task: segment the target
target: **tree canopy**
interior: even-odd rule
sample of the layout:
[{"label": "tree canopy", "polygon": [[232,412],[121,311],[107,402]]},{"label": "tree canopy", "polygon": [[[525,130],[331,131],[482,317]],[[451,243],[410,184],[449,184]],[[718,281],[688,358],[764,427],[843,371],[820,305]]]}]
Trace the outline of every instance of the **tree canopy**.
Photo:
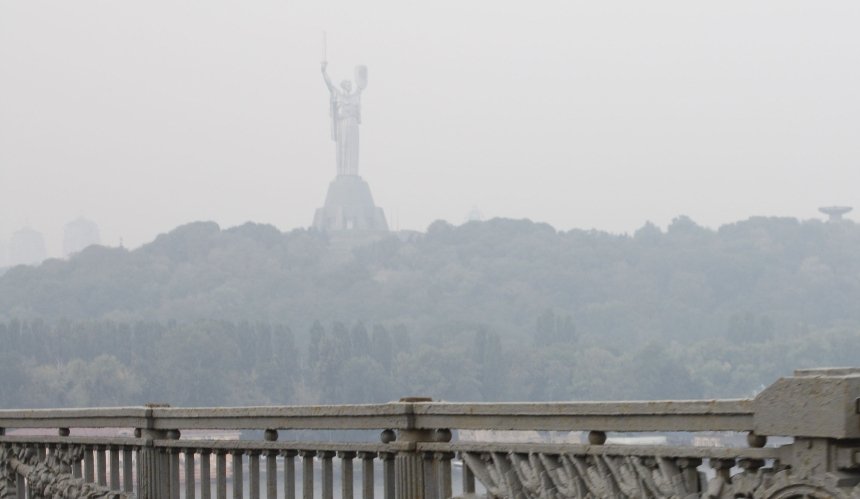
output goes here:
[{"label": "tree canopy", "polygon": [[[753,218],[711,230],[680,216],[664,231],[649,223],[629,236],[584,230],[561,231],[532,221],[499,219],[456,226],[435,221],[425,233],[403,233],[353,240],[302,229],[284,233],[268,225],[249,224],[223,230],[211,221],[184,225],[135,250],[93,246],[67,260],[50,260],[38,267],[15,267],[0,275],[0,334],[4,345],[2,371],[18,387],[38,388],[41,399],[9,386],[0,389],[4,404],[55,405],[138,403],[163,400],[186,405],[254,403],[381,401],[410,394],[465,400],[523,400],[738,396],[748,394],[794,368],[854,363],[860,319],[860,227],[851,222],[830,223],[782,218]],[[183,386],[165,390],[177,378]]]}]

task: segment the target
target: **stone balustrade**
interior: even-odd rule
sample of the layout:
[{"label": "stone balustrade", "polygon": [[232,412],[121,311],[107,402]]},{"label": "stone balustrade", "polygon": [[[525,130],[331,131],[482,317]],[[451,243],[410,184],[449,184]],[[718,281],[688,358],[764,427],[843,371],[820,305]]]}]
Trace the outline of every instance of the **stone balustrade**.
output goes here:
[{"label": "stone balustrade", "polygon": [[[176,408],[157,405],[123,408],[0,411],[0,499],[11,498],[263,498],[325,498],[444,499],[454,497],[527,498],[736,498],[787,499],[800,498],[860,498],[860,369],[803,370],[774,383],[753,399],[690,401],[527,403],[441,403],[413,397],[388,404],[225,408]],[[584,443],[504,442],[500,436],[511,430],[538,432],[584,432]],[[302,430],[356,430],[333,442],[290,441],[289,435]],[[665,443],[615,443],[613,436],[655,433],[672,437]],[[694,446],[688,435],[742,435],[719,447]],[[92,428],[126,429],[126,436],[95,437],[78,435]],[[188,438],[203,430],[237,430],[230,439]],[[480,442],[456,438],[461,430],[490,430]],[[360,441],[369,429],[379,434],[378,440]],[[42,429],[39,436],[21,433],[27,429]]]}]

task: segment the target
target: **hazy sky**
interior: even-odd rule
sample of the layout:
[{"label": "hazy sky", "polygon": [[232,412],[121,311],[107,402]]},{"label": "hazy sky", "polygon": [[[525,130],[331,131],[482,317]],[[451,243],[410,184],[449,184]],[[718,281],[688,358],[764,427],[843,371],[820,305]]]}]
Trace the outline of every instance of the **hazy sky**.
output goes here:
[{"label": "hazy sky", "polygon": [[179,224],[203,219],[229,226],[252,220],[288,229],[309,225],[335,172],[334,149],[329,137],[328,96],[320,76],[321,31],[328,31],[329,71],[336,80],[351,75],[354,64],[369,65],[369,85],[363,100],[361,171],[394,228],[422,229],[439,217],[459,224],[475,205],[488,217],[499,216],[547,221],[560,229],[595,227],[617,232],[633,231],[649,219],[663,226],[680,213],[710,227],[758,214],[814,217],[820,204],[860,205],[860,3],[855,0],[811,1],[577,1],[423,0],[168,1],[0,0],[0,242],[26,223],[46,233],[51,254],[59,253],[63,224],[81,215],[99,222],[105,243],[136,246]]}]

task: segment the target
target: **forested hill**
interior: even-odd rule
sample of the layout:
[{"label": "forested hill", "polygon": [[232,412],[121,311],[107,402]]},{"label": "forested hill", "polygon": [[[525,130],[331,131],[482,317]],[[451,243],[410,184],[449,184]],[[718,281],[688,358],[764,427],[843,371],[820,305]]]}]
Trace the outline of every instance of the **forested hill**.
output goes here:
[{"label": "forested hill", "polygon": [[630,236],[579,230],[560,232],[545,224],[502,219],[468,223],[457,227],[438,221],[423,234],[393,235],[352,249],[306,229],[283,233],[270,226],[250,224],[223,230],[213,223],[193,223],[178,228],[133,251],[117,248],[91,247],[67,261],[51,260],[37,268],[17,267],[0,276],[0,320],[37,318],[77,320],[108,319],[117,321],[226,319],[285,323],[303,331],[315,320],[405,324],[420,336],[478,324],[514,341],[531,339],[537,318],[548,311],[570,318],[578,333],[612,344],[659,339],[696,340],[715,335],[745,337],[860,324],[860,227],[851,222],[829,223],[781,218],[754,218],[710,231],[681,216],[664,232],[649,223]]},{"label": "forested hill", "polygon": [[37,268],[13,267],[0,278],[0,407],[130,405],[156,401],[187,405],[379,402],[417,394],[448,400],[581,400],[747,396],[795,368],[856,364],[860,349],[860,228],[855,224],[756,218],[708,231],[681,217],[664,232],[648,224],[630,237],[594,231],[559,232],[548,226],[525,221],[495,220],[458,226],[436,221],[425,234],[399,234],[352,246],[303,229],[283,234],[273,227],[250,224],[225,230],[212,223],[193,223],[177,229],[134,251],[93,246],[68,261],[50,261]]}]

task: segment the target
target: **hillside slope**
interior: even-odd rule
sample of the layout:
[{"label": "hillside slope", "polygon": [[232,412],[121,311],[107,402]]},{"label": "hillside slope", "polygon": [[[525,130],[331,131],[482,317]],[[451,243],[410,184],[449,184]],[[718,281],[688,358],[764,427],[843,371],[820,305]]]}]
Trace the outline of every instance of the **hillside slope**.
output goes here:
[{"label": "hillside slope", "polygon": [[662,338],[693,339],[724,333],[751,314],[762,325],[760,333],[860,323],[860,237],[860,227],[852,223],[830,224],[813,221],[756,218],[708,231],[682,216],[664,232],[648,224],[630,237],[594,231],[559,232],[544,224],[499,219],[456,227],[437,221],[425,233],[404,241],[393,235],[354,249],[351,258],[328,258],[340,249],[321,234],[302,230],[283,233],[270,226],[250,224],[224,230],[210,222],[186,224],[134,251],[93,246],[68,261],[51,260],[36,268],[16,267],[0,277],[0,320],[14,318],[148,320],[179,320],[218,319],[286,322],[303,329],[316,319],[405,323],[422,333],[453,323],[484,323],[513,339],[530,333],[537,318],[549,309],[572,317],[579,331],[607,341]]}]

